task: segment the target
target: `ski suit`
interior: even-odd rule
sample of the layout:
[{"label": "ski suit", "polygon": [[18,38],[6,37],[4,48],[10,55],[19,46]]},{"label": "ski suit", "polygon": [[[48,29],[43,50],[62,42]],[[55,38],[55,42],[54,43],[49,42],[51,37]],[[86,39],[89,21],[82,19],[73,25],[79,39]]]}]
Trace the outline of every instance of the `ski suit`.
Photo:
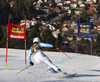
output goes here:
[{"label": "ski suit", "polygon": [[30,62],[32,62],[31,58],[32,60],[31,56],[33,55],[33,60],[34,58],[35,63],[44,63],[49,66],[48,67],[48,68],[52,67],[56,72],[58,69],[58,67],[54,65],[48,57],[43,53],[41,49],[42,47],[46,47],[53,48],[53,45],[47,43],[43,43],[41,42],[39,43],[34,43],[32,47],[30,48],[27,56],[27,60]]}]

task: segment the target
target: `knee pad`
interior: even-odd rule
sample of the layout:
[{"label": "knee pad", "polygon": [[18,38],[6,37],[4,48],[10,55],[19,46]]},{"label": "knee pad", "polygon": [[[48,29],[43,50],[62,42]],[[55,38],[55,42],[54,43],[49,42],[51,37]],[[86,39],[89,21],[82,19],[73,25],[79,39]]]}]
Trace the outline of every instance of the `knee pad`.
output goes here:
[{"label": "knee pad", "polygon": [[48,69],[53,73],[57,73],[57,71],[56,71],[51,67]]}]

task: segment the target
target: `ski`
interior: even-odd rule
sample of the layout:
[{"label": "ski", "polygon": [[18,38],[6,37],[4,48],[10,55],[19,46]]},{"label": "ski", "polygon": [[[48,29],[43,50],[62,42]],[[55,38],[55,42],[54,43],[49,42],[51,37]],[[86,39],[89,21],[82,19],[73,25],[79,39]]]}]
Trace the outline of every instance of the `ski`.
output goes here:
[{"label": "ski", "polygon": [[78,73],[71,74],[63,73],[62,79],[63,78],[65,78],[76,77],[74,76]]},{"label": "ski", "polygon": [[55,74],[57,77],[58,78],[67,78],[76,77],[74,76],[78,73],[70,73],[64,72],[60,72]]},{"label": "ski", "polygon": [[47,69],[50,70],[52,74],[56,75],[57,77],[58,79],[58,77],[61,78],[68,78],[73,77],[77,74],[75,73],[71,73],[73,74],[65,72],[64,72],[59,69],[59,72],[56,71],[52,68]]}]

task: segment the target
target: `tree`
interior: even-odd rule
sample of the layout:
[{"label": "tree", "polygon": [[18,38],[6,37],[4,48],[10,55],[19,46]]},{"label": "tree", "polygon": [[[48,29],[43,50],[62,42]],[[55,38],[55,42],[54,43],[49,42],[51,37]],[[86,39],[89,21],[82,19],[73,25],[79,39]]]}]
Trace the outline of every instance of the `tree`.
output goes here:
[{"label": "tree", "polygon": [[60,33],[59,32],[58,37],[56,40],[56,45],[59,47],[61,47],[61,42],[62,44],[63,39]]},{"label": "tree", "polygon": [[91,50],[90,45],[90,41],[87,39],[86,41],[83,37],[81,40],[81,41],[78,42],[78,51],[79,53],[90,54]]},{"label": "tree", "polygon": [[9,3],[10,2],[3,2],[3,4],[1,0],[0,1],[0,24],[2,25],[6,25],[8,22],[8,17],[10,8]]},{"label": "tree", "polygon": [[98,11],[99,16],[100,14],[100,3],[97,9]]},{"label": "tree", "polygon": [[[22,19],[24,19],[24,17],[26,13],[26,7],[25,0],[21,1],[23,0],[15,0],[14,4],[11,10],[12,11],[11,14],[12,14],[15,19],[12,19],[18,22]],[[13,14],[14,14],[15,15],[13,15]]]},{"label": "tree", "polygon": [[82,17],[86,20],[90,19],[89,15],[85,12],[87,11],[85,9],[84,12],[79,16]]},{"label": "tree", "polygon": [[41,38],[43,42],[52,43],[50,44],[55,44],[55,39],[52,34],[51,30],[48,28],[45,30],[45,33]]},{"label": "tree", "polygon": [[[56,42],[56,39],[54,37],[53,38],[52,31],[48,28],[46,30],[44,30],[45,32],[42,37],[40,37],[41,41],[47,43],[55,45]],[[44,50],[52,50],[51,48],[44,48]],[[54,50],[54,49],[53,50]]]},{"label": "tree", "polygon": [[31,48],[29,47],[32,46],[33,42],[33,38],[37,37],[41,37],[40,36],[39,32],[40,34],[39,29],[39,28],[41,25],[42,24],[37,24],[29,31],[27,31],[26,36],[27,45],[27,49]]},{"label": "tree", "polygon": [[0,27],[0,42],[3,37],[3,33],[1,28],[1,24]]}]

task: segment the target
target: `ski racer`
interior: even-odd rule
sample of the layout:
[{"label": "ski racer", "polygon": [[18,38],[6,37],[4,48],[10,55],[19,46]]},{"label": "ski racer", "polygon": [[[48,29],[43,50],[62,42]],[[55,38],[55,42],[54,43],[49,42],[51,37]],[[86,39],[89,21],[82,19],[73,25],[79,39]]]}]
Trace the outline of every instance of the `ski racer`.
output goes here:
[{"label": "ski racer", "polygon": [[[54,73],[57,73],[62,71],[57,67],[57,66],[53,64],[51,60],[43,53],[42,48],[43,47],[47,47],[51,48],[55,47],[51,44],[45,43],[40,42],[40,39],[37,37],[33,39],[33,44],[31,48],[29,50],[27,57],[28,63],[29,61],[30,66],[33,66],[34,64],[32,60],[34,59],[35,63],[40,63],[38,64],[42,63],[46,63],[44,64],[48,65],[48,70],[49,70]],[[33,58],[32,56],[33,54]]]}]

